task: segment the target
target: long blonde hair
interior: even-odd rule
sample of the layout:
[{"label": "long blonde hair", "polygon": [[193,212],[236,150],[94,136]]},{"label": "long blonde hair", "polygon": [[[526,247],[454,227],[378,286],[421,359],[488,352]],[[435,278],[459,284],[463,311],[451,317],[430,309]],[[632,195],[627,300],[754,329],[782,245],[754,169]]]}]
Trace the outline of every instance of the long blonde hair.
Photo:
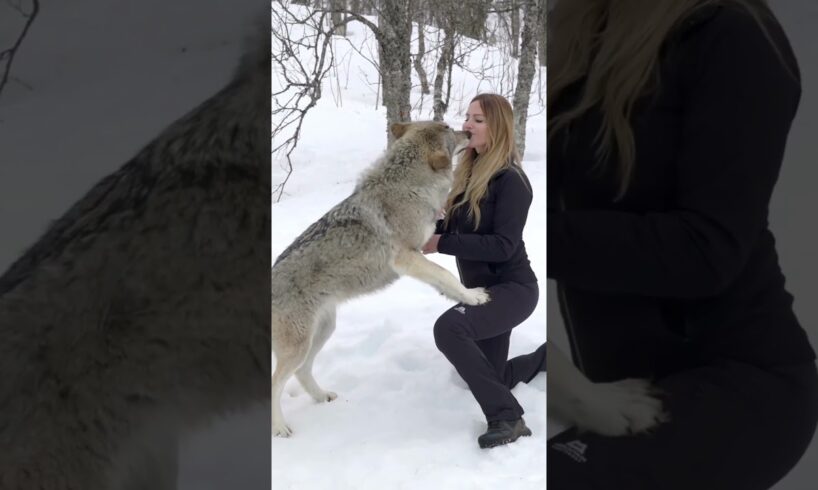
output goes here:
[{"label": "long blonde hair", "polygon": [[468,216],[473,220],[475,231],[479,226],[481,215],[479,206],[486,194],[489,181],[498,171],[510,167],[520,167],[520,158],[515,139],[514,117],[511,105],[505,97],[496,94],[484,93],[474,97],[470,103],[478,102],[488,125],[486,149],[479,156],[474,148],[467,148],[463,153],[454,171],[454,181],[445,206],[446,215],[444,222],[447,226],[453,212],[461,206],[468,205]]},{"label": "long blonde hair", "polygon": [[743,7],[757,21],[777,52],[782,57],[765,26],[765,18],[771,15],[764,0],[563,0],[558,2],[549,18],[549,78],[547,91],[548,107],[552,105],[568,86],[585,78],[584,92],[575,107],[548,119],[548,138],[597,105],[601,108],[603,120],[595,142],[598,165],[608,161],[613,149],[617,150],[619,187],[615,200],[621,199],[627,190],[632,176],[635,158],[635,143],[630,120],[637,99],[656,89],[658,59],[664,42],[672,32],[694,13],[706,7],[731,4]]}]

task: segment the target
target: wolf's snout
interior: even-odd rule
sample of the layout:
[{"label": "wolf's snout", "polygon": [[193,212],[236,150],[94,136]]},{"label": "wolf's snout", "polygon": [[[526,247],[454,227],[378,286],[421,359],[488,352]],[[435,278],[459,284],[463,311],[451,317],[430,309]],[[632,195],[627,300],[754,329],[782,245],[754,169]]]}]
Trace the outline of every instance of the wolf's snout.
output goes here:
[{"label": "wolf's snout", "polygon": [[458,145],[465,144],[467,143],[471,136],[471,133],[467,131],[455,131],[456,138],[457,142]]}]

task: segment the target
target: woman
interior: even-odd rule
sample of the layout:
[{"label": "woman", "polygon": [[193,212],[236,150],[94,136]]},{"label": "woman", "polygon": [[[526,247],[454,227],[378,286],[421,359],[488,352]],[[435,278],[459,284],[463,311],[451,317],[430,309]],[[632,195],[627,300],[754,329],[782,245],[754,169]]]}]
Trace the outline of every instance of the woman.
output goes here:
[{"label": "woman", "polygon": [[550,18],[549,56],[548,277],[558,281],[560,304],[576,364],[594,382],[628,378],[653,378],[662,392],[671,420],[647,435],[612,438],[569,430],[549,440],[548,483],[555,489],[767,489],[783,477],[797,462],[809,444],[818,419],[818,384],[814,352],[792,310],[792,297],[786,290],[767,220],[769,200],[781,165],[786,139],[801,94],[797,64],[782,29],[764,3],[752,0],[575,0],[558,3]]},{"label": "woman", "polygon": [[454,173],[454,182],[446,204],[444,219],[439,221],[436,233],[423,248],[424,253],[437,252],[456,256],[462,282],[468,287],[486,287],[492,300],[481,306],[457,305],[444,313],[435,323],[434,332],[436,344],[467,384],[486,417],[489,429],[477,439],[481,449],[516,441],[520,436],[532,435],[522,418],[523,410],[509,390],[520,381],[528,382],[539,372],[545,370],[545,346],[530,354],[507,360],[511,330],[525,320],[534,310],[538,300],[537,279],[530,266],[522,236],[532,198],[531,186],[521,167],[514,137],[514,121],[510,104],[504,97],[494,94],[480,94],[471,101],[462,130],[470,132],[470,140]]}]

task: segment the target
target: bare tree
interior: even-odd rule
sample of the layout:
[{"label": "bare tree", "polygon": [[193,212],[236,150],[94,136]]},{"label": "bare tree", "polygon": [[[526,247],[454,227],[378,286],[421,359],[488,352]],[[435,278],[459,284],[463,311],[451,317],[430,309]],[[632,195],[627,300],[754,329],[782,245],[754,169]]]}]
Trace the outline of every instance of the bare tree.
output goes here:
[{"label": "bare tree", "polygon": [[[438,0],[429,5],[432,17],[443,32],[443,38],[440,48],[440,54],[437,62],[435,79],[433,85],[433,119],[441,121],[448,110],[452,87],[452,75],[453,67],[458,63],[456,52],[463,36],[479,34],[480,41],[476,44],[481,46],[485,31],[484,25],[487,14],[486,0]],[[480,27],[475,25],[475,19],[479,19]],[[446,89],[444,94],[444,80],[446,84]]]},{"label": "bare tree", "polygon": [[492,0],[467,0],[458,2],[459,8],[457,15],[461,20],[459,23],[458,32],[468,37],[478,40],[483,40],[485,37],[485,27]]},{"label": "bare tree", "polygon": [[[493,91],[511,96],[518,131],[516,137],[521,153],[525,151],[524,139],[530,96],[537,69],[537,53],[544,28],[544,14],[539,7],[547,0],[506,0],[493,3],[486,0],[314,0],[324,11],[304,7],[302,11],[311,11],[311,35],[294,34],[284,29],[274,29],[273,52],[286,59],[290,66],[280,70],[288,73],[290,91],[279,92],[280,103],[275,104],[280,122],[274,133],[283,136],[286,128],[288,138],[273,146],[286,153],[287,179],[292,171],[292,163],[289,157],[298,141],[301,125],[306,113],[321,97],[321,84],[330,70],[335,69],[330,36],[351,21],[360,22],[375,38],[374,49],[365,41],[358,47],[350,38],[345,39],[355,51],[375,65],[378,76],[376,102],[386,107],[386,127],[395,122],[410,121],[412,108],[410,96],[413,70],[417,71],[422,93],[427,93],[423,56],[436,56],[436,69],[432,86],[434,120],[442,120],[449,109],[452,96],[452,77],[455,65],[477,77],[480,83],[489,82]],[[507,22],[515,10],[521,14],[519,60],[510,56],[514,42]],[[495,32],[499,45],[489,48],[485,43],[486,27],[495,29],[505,21],[505,27]],[[412,41],[412,18],[419,22],[417,54],[413,56]],[[424,28],[428,22],[440,28],[438,36],[427,36]],[[476,67],[470,56],[476,52],[484,52],[482,61]],[[462,86],[458,101],[457,110],[462,107]],[[305,57],[304,51],[307,47],[315,54]],[[286,178],[277,189],[280,198]],[[362,12],[374,12],[378,18],[374,19]],[[387,130],[387,143],[392,144],[392,136]],[[289,41],[290,51],[280,48],[285,45]],[[475,19],[482,19],[479,26],[475,24]],[[471,38],[466,34],[476,34],[477,38]]]},{"label": "bare tree", "polygon": [[[435,119],[442,119],[448,108],[451,89],[450,80],[446,91],[446,80],[451,78],[454,65],[476,77],[481,83],[488,82],[494,91],[503,94],[512,94],[518,82],[519,68],[527,64],[529,60],[524,60],[521,66],[520,31],[522,27],[521,11],[527,3],[522,0],[437,0],[430,3],[433,23],[441,29],[443,39],[435,49],[439,53],[436,76],[433,85]],[[494,47],[486,50],[481,69],[476,70],[465,65],[462,61],[470,53],[458,54],[468,44],[466,51],[473,51],[488,44]],[[542,31],[539,27],[540,22],[536,19],[529,22],[529,28],[535,28],[535,37],[538,41]],[[495,51],[499,48],[504,54],[497,57]],[[536,42],[533,48],[535,63],[537,49]],[[522,80],[524,84],[532,86],[533,82]],[[522,76],[528,76],[524,70]]]},{"label": "bare tree", "polygon": [[452,22],[445,22],[443,29],[443,43],[441,53],[438,59],[436,74],[434,81],[433,111],[434,113],[433,119],[441,122],[448,107],[448,101],[444,101],[443,96],[443,85],[446,75],[451,73],[454,60],[454,53],[456,42],[456,33]]},{"label": "bare tree", "polygon": [[[387,111],[387,129],[393,122],[402,122],[411,120],[411,107],[410,100],[412,59],[411,54],[411,43],[413,8],[415,0],[379,0],[376,8],[376,0],[367,0],[363,3],[376,11],[378,16],[376,24],[360,14],[349,9],[329,9],[333,13],[340,10],[348,15],[347,20],[357,20],[370,29],[374,34],[378,44],[379,62],[379,73],[383,90],[383,102]],[[393,142],[393,136],[386,130],[388,146]]]},{"label": "bare tree", "polygon": [[11,47],[0,52],[0,62],[5,60],[5,64],[0,82],[0,96],[2,96],[3,91],[10,78],[12,65],[16,55],[21,45],[40,10],[40,4],[39,0],[31,0],[31,5],[27,12],[22,5],[22,0],[15,2],[10,1],[7,3],[24,17],[25,23],[20,33]]},{"label": "bare tree", "polygon": [[538,38],[538,43],[539,63],[542,67],[546,66],[547,50],[547,19],[548,5],[547,7],[548,0],[539,0]]},{"label": "bare tree", "polygon": [[346,23],[342,22],[345,16],[344,12],[346,9],[346,0],[331,0],[330,4],[332,11],[332,16],[331,20],[333,26],[338,26],[335,32],[338,36],[347,36],[346,27]]},{"label": "bare tree", "polygon": [[333,53],[331,47],[332,36],[336,29],[352,20],[348,18],[325,29],[328,13],[307,8],[292,8],[281,2],[273,2],[271,12],[271,29],[273,85],[272,90],[272,154],[283,153],[285,164],[285,177],[272,189],[275,203],[283,196],[284,188],[293,171],[291,156],[298,143],[303,123],[309,110],[316,105],[322,94],[321,88],[323,80],[333,65]]},{"label": "bare tree", "polygon": [[[379,43],[380,67],[384,97],[387,115],[387,129],[393,122],[402,122],[411,120],[411,105],[410,101],[411,83],[411,56],[412,10],[413,0],[382,0],[378,24],[380,32]],[[391,132],[387,131],[389,146],[394,140]]]},{"label": "bare tree", "polygon": [[516,139],[521,158],[525,150],[525,134],[529,103],[533,80],[536,70],[536,56],[539,10],[539,0],[520,0],[523,11],[523,23],[517,83],[513,100],[513,107],[515,118]]},{"label": "bare tree", "polygon": [[520,29],[520,0],[510,0],[510,10],[508,14],[510,18],[510,24],[511,28],[510,33],[510,44],[512,57],[517,58],[519,57]]},{"label": "bare tree", "polygon": [[428,78],[426,71],[423,65],[423,60],[426,52],[425,33],[425,29],[427,14],[427,9],[426,0],[419,0],[418,8],[416,14],[416,20],[418,27],[418,51],[414,58],[414,66],[421,84],[421,94],[430,94]]}]

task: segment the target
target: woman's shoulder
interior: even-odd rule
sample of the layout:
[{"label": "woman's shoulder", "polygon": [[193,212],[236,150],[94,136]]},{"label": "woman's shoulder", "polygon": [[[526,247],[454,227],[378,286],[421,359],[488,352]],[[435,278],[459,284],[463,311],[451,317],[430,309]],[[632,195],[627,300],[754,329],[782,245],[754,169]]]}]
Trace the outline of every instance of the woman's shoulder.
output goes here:
[{"label": "woman's shoulder", "polygon": [[736,0],[702,1],[702,5],[696,8],[682,21],[676,30],[676,35],[685,36],[708,31],[721,30],[726,27],[736,28],[740,26],[746,27],[756,23],[752,12],[754,11],[767,18],[766,21],[771,21],[775,19],[773,14],[763,1],[755,0],[748,0],[741,2]]},{"label": "woman's shoulder", "polygon": [[500,186],[504,188],[510,188],[516,190],[524,190],[530,194],[532,191],[530,182],[522,167],[516,164],[512,164],[496,172],[490,181],[496,186]]},{"label": "woman's shoulder", "polygon": [[706,6],[700,7],[685,20],[671,37],[669,47],[678,54],[687,62],[683,64],[689,72],[685,76],[694,80],[704,67],[715,63],[729,69],[734,65],[737,70],[752,66],[759,70],[776,73],[789,80],[788,85],[800,82],[798,64],[785,32],[773,13],[762,0],[723,0],[715,2],[707,2]]},{"label": "woman's shoulder", "polygon": [[709,43],[717,39],[730,39],[737,47],[749,41],[752,45],[753,41],[768,44],[772,41],[780,49],[783,44],[788,44],[783,29],[774,14],[762,0],[723,0],[712,2],[705,2],[685,19],[676,30],[674,35],[680,42],[691,37],[705,42],[699,44],[700,49],[707,49]]}]

